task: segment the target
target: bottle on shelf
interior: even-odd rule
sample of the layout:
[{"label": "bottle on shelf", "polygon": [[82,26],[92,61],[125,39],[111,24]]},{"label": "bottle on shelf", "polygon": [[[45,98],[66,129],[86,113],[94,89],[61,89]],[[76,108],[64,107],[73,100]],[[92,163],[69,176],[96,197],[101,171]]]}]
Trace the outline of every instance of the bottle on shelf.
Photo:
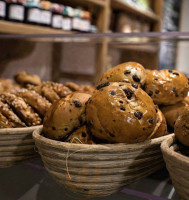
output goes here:
[{"label": "bottle on shelf", "polygon": [[62,15],[64,7],[65,6],[58,4],[53,3],[51,4],[52,18],[52,25],[51,23],[52,28],[58,29],[62,29],[63,23],[63,13]]},{"label": "bottle on shelf", "polygon": [[63,13],[63,14],[62,29],[66,31],[71,31],[72,29],[72,18],[74,15],[74,9],[72,7],[68,6],[64,6]]},{"label": "bottle on shelf", "polygon": [[25,23],[34,24],[39,24],[40,22],[41,13],[40,6],[40,0],[26,0],[25,7]]},{"label": "bottle on shelf", "polygon": [[7,5],[6,10],[7,15],[6,16],[6,20],[11,21],[19,22],[23,22],[24,20],[25,5],[24,7],[25,1],[23,0],[6,0]]},{"label": "bottle on shelf", "polygon": [[6,1],[4,0],[0,0],[0,19],[5,19],[6,15]]}]

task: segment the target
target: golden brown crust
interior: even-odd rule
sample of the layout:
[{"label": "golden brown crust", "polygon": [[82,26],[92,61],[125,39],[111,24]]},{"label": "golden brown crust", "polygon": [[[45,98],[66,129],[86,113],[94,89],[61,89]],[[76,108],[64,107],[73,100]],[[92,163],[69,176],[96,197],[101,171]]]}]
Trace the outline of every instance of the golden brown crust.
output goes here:
[{"label": "golden brown crust", "polygon": [[80,89],[79,85],[76,84],[72,82],[67,82],[63,85],[67,87],[72,91],[75,92],[75,91],[79,91],[79,87]]},{"label": "golden brown crust", "polygon": [[19,85],[15,84],[13,84],[12,80],[6,79],[0,79],[0,93],[9,92],[11,92],[15,90],[16,89],[20,88]]},{"label": "golden brown crust", "polygon": [[8,120],[1,112],[0,115],[0,128],[13,128],[13,124],[10,122]]},{"label": "golden brown crust", "polygon": [[3,93],[5,94],[1,94],[0,97],[2,101],[7,103],[14,111],[19,118],[28,126],[34,126],[39,125],[43,122],[42,121],[38,114],[34,112],[32,108],[27,104],[25,102],[21,97],[17,97],[16,95],[8,93]]},{"label": "golden brown crust", "polygon": [[48,109],[50,108],[51,104],[50,102],[34,91],[30,91],[26,89],[21,89],[16,92],[16,95],[24,99],[24,101],[32,107],[40,116],[44,117]]},{"label": "golden brown crust", "polygon": [[145,87],[145,91],[151,96],[154,102],[159,105],[171,105],[183,100],[187,95],[189,87],[187,78],[184,74],[178,71],[174,70],[168,70],[164,69],[166,70],[159,70],[161,71],[153,70],[149,70],[147,71],[147,75]]},{"label": "golden brown crust", "polygon": [[83,144],[95,144],[95,143],[92,139],[91,135],[87,132],[86,125],[83,125],[83,126],[75,130],[65,141],[66,142],[72,143]]},{"label": "golden brown crust", "polygon": [[152,139],[160,137],[165,135],[167,131],[167,127],[166,120],[163,114],[160,110],[161,109],[157,109],[157,114],[156,125],[152,133],[148,138],[148,139]]},{"label": "golden brown crust", "polygon": [[93,94],[87,105],[86,111],[86,115],[87,125],[92,134],[97,138],[111,142],[122,143],[132,143],[141,142],[147,139],[155,128],[156,117],[156,113],[154,104],[151,98],[140,88],[137,89],[130,84],[126,83],[120,83],[109,83],[109,85],[99,88]]},{"label": "golden brown crust", "polygon": [[81,85],[79,91],[82,92],[87,93],[92,95],[95,89],[95,87],[93,86],[85,85]]},{"label": "golden brown crust", "polygon": [[178,118],[176,122],[174,127],[176,139],[177,137],[179,141],[184,145],[189,146],[189,108],[187,107],[184,111]]},{"label": "golden brown crust", "polygon": [[12,127],[24,127],[26,126],[24,122],[21,121],[18,117],[12,110],[8,104],[4,103],[1,100],[0,103],[0,113],[2,113],[7,119],[11,124]]},{"label": "golden brown crust", "polygon": [[75,92],[62,99],[61,99],[53,104],[48,111],[44,119],[43,128],[43,130],[45,134],[48,138],[56,139],[60,139],[64,138],[67,134],[71,132],[76,128],[80,127],[85,121],[85,103],[87,102],[91,95],[77,92]]},{"label": "golden brown crust", "polygon": [[164,115],[166,119],[167,123],[170,127],[174,128],[175,123],[179,116],[185,109],[187,105],[184,101],[171,105],[165,106],[160,107],[160,108]]},{"label": "golden brown crust", "polygon": [[25,72],[25,71],[24,71],[17,73],[14,77],[15,81],[19,84],[23,86],[26,86],[28,84],[35,85],[39,85],[41,84],[41,80],[40,80],[39,76],[35,75],[30,75]]},{"label": "golden brown crust", "polygon": [[106,72],[103,75],[99,83],[100,84],[107,82],[120,82],[124,81],[132,83],[130,84],[142,85],[145,83],[146,75],[146,73],[144,67],[138,63],[134,62],[127,62],[116,66],[116,67],[110,69]]}]

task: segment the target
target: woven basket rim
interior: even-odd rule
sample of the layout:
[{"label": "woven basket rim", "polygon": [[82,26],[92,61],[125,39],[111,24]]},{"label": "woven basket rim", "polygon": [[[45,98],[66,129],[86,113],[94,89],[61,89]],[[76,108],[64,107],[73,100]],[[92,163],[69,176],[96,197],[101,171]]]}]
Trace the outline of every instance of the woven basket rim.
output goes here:
[{"label": "woven basket rim", "polygon": [[26,127],[12,128],[4,128],[0,129],[0,135],[3,134],[1,135],[8,134],[23,133],[32,132],[37,129],[39,129],[43,127],[43,125],[37,125],[39,126]]},{"label": "woven basket rim", "polygon": [[174,162],[175,161],[177,160],[179,162],[181,162],[189,165],[189,157],[185,156],[180,153],[176,152],[173,148],[169,148],[174,144],[176,144],[176,139],[175,134],[172,134],[172,135],[163,141],[161,145],[161,150],[163,154],[166,154],[172,157]]},{"label": "woven basket rim", "polygon": [[57,148],[66,147],[66,148],[77,147],[78,149],[82,148],[91,149],[91,148],[100,150],[100,149],[104,150],[107,149],[111,149],[112,147],[117,148],[124,148],[133,149],[141,147],[150,147],[148,146],[159,144],[166,139],[166,138],[170,136],[168,135],[153,139],[138,143],[130,144],[123,143],[111,144],[78,144],[70,143],[66,142],[58,141],[51,139],[45,137],[41,135],[42,129],[43,128],[37,128],[39,129],[35,129],[33,133],[33,137],[35,141],[39,141],[42,143],[49,145],[56,146]]}]

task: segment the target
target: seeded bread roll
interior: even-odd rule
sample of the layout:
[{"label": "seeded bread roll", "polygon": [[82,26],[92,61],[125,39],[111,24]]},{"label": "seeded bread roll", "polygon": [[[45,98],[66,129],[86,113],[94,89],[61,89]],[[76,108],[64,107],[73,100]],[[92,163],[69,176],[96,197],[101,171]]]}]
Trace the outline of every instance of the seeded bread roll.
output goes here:
[{"label": "seeded bread roll", "polygon": [[154,104],[152,100],[141,88],[137,88],[137,89],[130,84],[126,83],[115,83],[107,83],[104,85],[99,85],[88,102],[86,109],[86,115],[87,125],[92,135],[99,139],[117,143],[132,143],[143,142],[150,136],[154,129],[156,124],[156,112]]},{"label": "seeded bread roll", "polygon": [[76,92],[74,91],[79,91],[79,85],[76,84],[71,82],[66,82],[64,85],[70,89],[71,91]]},{"label": "seeded bread roll", "polygon": [[10,122],[8,120],[4,115],[0,113],[0,128],[13,128],[13,124]]},{"label": "seeded bread roll", "polygon": [[167,133],[167,127],[166,120],[163,114],[160,110],[161,109],[157,109],[157,112],[156,125],[152,133],[148,138],[148,139],[152,139],[157,138],[163,136]]},{"label": "seeded bread roll", "polygon": [[0,98],[3,103],[7,103],[13,110],[18,117],[28,126],[34,126],[39,125],[43,122],[42,121],[38,114],[34,112],[32,108],[27,104],[25,102],[22,98],[16,96],[16,95],[8,93],[5,93],[0,95]]},{"label": "seeded bread roll", "polygon": [[87,132],[86,125],[83,125],[83,126],[74,131],[65,141],[66,142],[72,143],[83,144],[95,144],[93,140],[92,139],[91,135]]},{"label": "seeded bread roll", "polygon": [[184,74],[175,70],[159,70],[161,71],[153,70],[148,70],[147,73],[146,83],[145,86],[145,90],[155,103],[159,105],[171,105],[183,100],[187,95],[189,87],[188,82],[188,80]]},{"label": "seeded bread roll", "polygon": [[166,119],[167,123],[170,127],[174,128],[175,123],[179,116],[179,115],[187,108],[185,107],[189,105],[185,102],[183,101],[172,105],[164,106],[160,107],[160,108],[164,115]]},{"label": "seeded bread roll", "polygon": [[30,91],[26,89],[21,89],[16,92],[16,95],[24,99],[24,101],[28,104],[42,117],[44,117],[44,116],[49,108],[50,108],[51,104],[50,102],[34,91]]},{"label": "seeded bread roll", "polygon": [[189,146],[189,107],[187,107],[181,114],[178,118],[175,124],[174,128],[176,139],[177,137],[179,141],[184,145]]},{"label": "seeded bread roll", "polygon": [[99,83],[100,84],[102,84],[106,82],[128,82],[135,85],[143,85],[145,82],[146,77],[146,73],[144,68],[141,64],[134,62],[127,62],[116,66],[116,67],[110,69],[106,72],[103,75]]},{"label": "seeded bread roll", "polygon": [[24,122],[21,121],[18,117],[12,110],[8,104],[4,103],[1,100],[0,103],[0,113],[2,113],[7,119],[11,124],[11,126],[15,128],[16,127],[24,127],[26,126]]},{"label": "seeded bread roll", "polygon": [[23,86],[26,86],[28,84],[35,85],[39,85],[41,84],[41,80],[40,80],[39,76],[35,75],[30,75],[25,72],[25,71],[24,71],[17,73],[14,77],[15,81],[19,84]]},{"label": "seeded bread roll", "polygon": [[47,113],[44,119],[43,127],[43,131],[46,137],[54,139],[63,139],[70,133],[75,129],[79,127],[86,121],[85,118],[85,104],[91,96],[91,95],[83,93],[76,92],[69,95],[64,98],[59,100],[53,104],[47,112]]}]

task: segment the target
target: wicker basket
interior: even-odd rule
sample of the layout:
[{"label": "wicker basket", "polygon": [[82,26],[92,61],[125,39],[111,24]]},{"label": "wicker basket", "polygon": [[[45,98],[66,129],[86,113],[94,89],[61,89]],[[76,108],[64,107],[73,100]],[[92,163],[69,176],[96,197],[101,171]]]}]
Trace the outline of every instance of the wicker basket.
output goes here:
[{"label": "wicker basket", "polygon": [[34,149],[34,141],[32,137],[32,133],[35,129],[39,129],[43,125],[39,126],[22,128],[10,128],[0,129],[0,168],[9,167],[20,161],[22,161],[30,158],[35,156],[36,154],[35,150]]},{"label": "wicker basket", "polygon": [[177,145],[177,143],[174,135],[173,135],[169,137],[162,143],[161,148],[163,155],[163,157],[166,163],[166,166],[168,170],[173,184],[177,192],[181,199],[186,200],[188,200],[189,198],[189,172],[188,174],[189,166],[189,157],[186,156],[181,154],[179,151],[181,150],[181,146]]},{"label": "wicker basket", "polygon": [[126,185],[136,181],[141,178],[153,173],[164,166],[162,154],[160,148],[161,143],[167,136],[147,141],[143,143],[129,145],[123,144],[96,145],[76,144],[67,143],[48,139],[41,135],[41,129],[36,129],[33,134],[34,140],[46,168],[50,175],[59,183],[73,192],[87,197],[102,196],[106,196],[119,191]]}]

